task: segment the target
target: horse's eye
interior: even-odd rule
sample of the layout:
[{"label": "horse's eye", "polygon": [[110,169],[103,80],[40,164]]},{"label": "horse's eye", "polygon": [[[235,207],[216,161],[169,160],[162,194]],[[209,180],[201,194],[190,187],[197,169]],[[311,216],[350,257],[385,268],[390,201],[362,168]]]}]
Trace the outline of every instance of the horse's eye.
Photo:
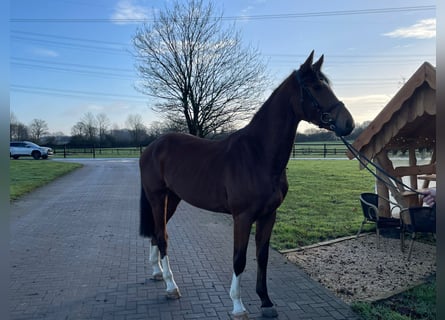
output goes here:
[{"label": "horse's eye", "polygon": [[317,91],[322,89],[324,87],[320,84],[317,84],[313,86],[313,89]]}]

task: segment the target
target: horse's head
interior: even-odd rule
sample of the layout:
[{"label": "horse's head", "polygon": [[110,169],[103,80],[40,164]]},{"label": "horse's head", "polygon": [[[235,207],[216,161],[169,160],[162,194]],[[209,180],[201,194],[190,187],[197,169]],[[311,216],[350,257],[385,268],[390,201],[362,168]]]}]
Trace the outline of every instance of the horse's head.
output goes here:
[{"label": "horse's head", "polygon": [[354,121],[350,113],[345,106],[336,96],[330,87],[330,83],[326,76],[321,71],[324,56],[322,55],[318,61],[313,64],[313,59],[314,51],[312,51],[305,63],[301,65],[299,70],[295,73],[300,89],[300,96],[301,108],[303,111],[303,120],[316,124],[321,128],[324,128],[335,132],[337,136],[345,136],[350,134],[354,128]]}]

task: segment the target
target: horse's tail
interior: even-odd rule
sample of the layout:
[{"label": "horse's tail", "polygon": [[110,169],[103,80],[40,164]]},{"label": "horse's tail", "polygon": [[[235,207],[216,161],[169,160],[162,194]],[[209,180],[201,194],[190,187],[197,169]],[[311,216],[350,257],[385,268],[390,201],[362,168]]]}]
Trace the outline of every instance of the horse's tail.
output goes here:
[{"label": "horse's tail", "polygon": [[154,221],[152,209],[150,204],[148,200],[143,187],[141,187],[140,204],[140,225],[139,232],[142,237],[146,237],[150,238],[153,236],[154,232]]}]

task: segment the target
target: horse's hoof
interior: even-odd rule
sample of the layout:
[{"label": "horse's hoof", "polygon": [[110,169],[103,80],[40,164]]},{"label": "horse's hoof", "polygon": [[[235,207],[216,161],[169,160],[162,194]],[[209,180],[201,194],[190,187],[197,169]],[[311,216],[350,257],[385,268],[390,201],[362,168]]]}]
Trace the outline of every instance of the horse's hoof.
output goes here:
[{"label": "horse's hoof", "polygon": [[248,312],[246,311],[244,311],[239,313],[233,314],[233,320],[247,320],[249,319],[248,314]]},{"label": "horse's hoof", "polygon": [[178,299],[182,296],[181,295],[179,291],[180,290],[176,288],[171,291],[167,291],[166,296],[167,299],[172,300]]},{"label": "horse's hoof", "polygon": [[158,274],[153,274],[151,278],[150,279],[154,281],[162,281],[163,279],[162,273],[156,273]]},{"label": "horse's hoof", "polygon": [[266,318],[274,318],[278,316],[278,315],[277,311],[275,307],[263,307],[261,308],[262,312],[262,316]]}]

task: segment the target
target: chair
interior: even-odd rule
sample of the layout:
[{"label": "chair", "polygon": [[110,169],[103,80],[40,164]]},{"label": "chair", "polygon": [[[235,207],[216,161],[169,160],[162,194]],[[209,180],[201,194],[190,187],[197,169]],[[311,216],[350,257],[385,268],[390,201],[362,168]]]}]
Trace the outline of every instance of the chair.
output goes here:
[{"label": "chair", "polygon": [[[407,209],[404,213],[404,217],[402,220],[401,238],[402,246],[402,252],[404,247],[404,236],[405,232],[410,232],[412,235],[408,256],[408,262],[411,258],[411,255],[415,238],[416,238],[417,233],[436,233],[436,207],[435,205],[432,207],[411,207]],[[407,212],[409,217],[409,222],[406,218]]]},{"label": "chair", "polygon": [[401,224],[400,223],[400,218],[384,217],[379,216],[379,211],[378,207],[379,203],[379,197],[395,205],[391,210],[392,211],[396,207],[401,208],[399,205],[392,202],[388,199],[382,197],[377,194],[373,193],[362,193],[360,196],[360,200],[364,216],[364,219],[357,233],[356,238],[360,234],[365,223],[372,222],[376,224],[377,244],[377,248],[380,248],[380,240],[379,242],[380,234],[380,230],[384,228],[400,228]]}]

